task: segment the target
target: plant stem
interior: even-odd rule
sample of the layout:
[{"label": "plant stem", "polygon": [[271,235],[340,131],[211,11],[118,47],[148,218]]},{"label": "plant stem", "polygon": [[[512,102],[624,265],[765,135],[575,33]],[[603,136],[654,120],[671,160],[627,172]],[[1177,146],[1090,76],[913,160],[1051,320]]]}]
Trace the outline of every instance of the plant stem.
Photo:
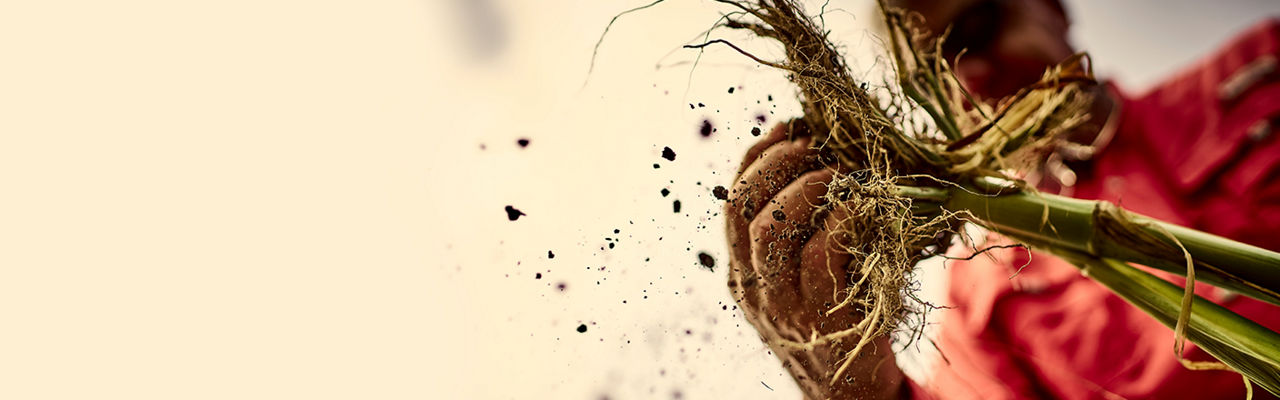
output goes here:
[{"label": "plant stem", "polygon": [[902,195],[936,202],[941,197],[946,197],[944,208],[951,211],[966,212],[976,218],[978,223],[1001,234],[1039,246],[1065,249],[1090,255],[1137,263],[1186,276],[1186,262],[1179,244],[1189,252],[1195,264],[1197,280],[1247,295],[1280,306],[1280,254],[1254,246],[1127,212],[1105,212],[1119,209],[1107,202],[1076,199],[1044,193],[1022,191],[994,180],[986,180],[971,188],[912,188],[899,191]]},{"label": "plant stem", "polygon": [[1280,306],[1275,277],[1280,276],[1280,254],[1220,237],[1122,211],[1107,202],[1082,200],[1047,194],[1020,190],[1004,181],[986,180],[971,188],[959,187],[939,188],[898,186],[897,194],[917,200],[921,205],[942,203],[946,210],[968,214],[988,228],[1014,239],[1054,253],[1079,267],[1085,274],[1170,328],[1174,328],[1182,317],[1186,318],[1186,338],[1222,362],[1273,394],[1280,394],[1280,334],[1198,296],[1189,297],[1188,314],[1183,314],[1185,289],[1125,263],[1134,262],[1186,275],[1184,248],[1196,265],[1196,279],[1233,290]]},{"label": "plant stem", "polygon": [[[1250,320],[1196,295],[1186,337],[1221,361],[1273,394],[1280,394],[1280,335]],[[1177,320],[1181,307],[1182,288],[1153,275],[1113,259],[1102,259],[1071,251],[1058,251],[1058,255],[1077,265],[1090,278],[1104,285],[1133,305],[1141,309],[1171,329]]]}]

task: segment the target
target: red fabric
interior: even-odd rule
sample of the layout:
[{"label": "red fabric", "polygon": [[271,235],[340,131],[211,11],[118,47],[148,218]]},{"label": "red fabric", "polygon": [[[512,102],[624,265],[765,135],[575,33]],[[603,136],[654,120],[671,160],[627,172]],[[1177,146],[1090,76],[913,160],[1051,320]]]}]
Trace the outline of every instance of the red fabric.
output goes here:
[{"label": "red fabric", "polygon": [[[944,321],[939,346],[945,359],[931,382],[913,387],[916,398],[978,399],[1063,398],[1074,399],[1129,398],[1245,398],[1242,377],[1230,372],[1185,370],[1174,357],[1172,331],[1083,275],[1066,262],[1045,254],[1015,249],[968,261],[946,263],[952,277],[949,300],[953,307]],[[1266,73],[1266,58],[1280,56],[1280,21],[1270,20],[1246,32],[1220,51],[1140,98],[1124,98],[1119,131],[1110,145],[1087,168],[1079,169],[1075,197],[1108,200],[1136,212],[1273,250],[1280,250],[1280,138],[1275,138],[1280,115],[1280,83],[1275,72]],[[1272,329],[1280,330],[1280,309],[1243,296],[1225,297],[1225,293],[1201,283],[1196,292]],[[1231,80],[1250,83],[1236,95],[1224,99],[1222,85]],[[1213,359],[1188,341],[1185,358],[1195,361]],[[1264,390],[1255,387],[1255,398],[1269,398]],[[1016,268],[1025,265],[1020,274],[1011,279]]]}]

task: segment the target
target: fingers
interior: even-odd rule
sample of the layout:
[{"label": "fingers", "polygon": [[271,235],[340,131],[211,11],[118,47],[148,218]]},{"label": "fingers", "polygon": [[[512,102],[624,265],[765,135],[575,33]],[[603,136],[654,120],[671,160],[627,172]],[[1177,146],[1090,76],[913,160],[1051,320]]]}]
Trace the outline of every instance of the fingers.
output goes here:
[{"label": "fingers", "polygon": [[745,315],[754,320],[755,313],[759,306],[759,302],[760,294],[756,287],[758,282],[753,268],[743,260],[730,257],[730,263],[728,287],[733,298],[741,307]]},{"label": "fingers", "polygon": [[829,170],[808,171],[781,190],[750,223],[749,230],[750,234],[751,262],[755,273],[760,277],[763,294],[761,309],[773,316],[791,319],[814,314],[812,310],[802,312],[805,305],[800,287],[800,266],[802,262],[801,251],[817,228],[813,218],[815,207],[824,203],[823,197],[827,192],[827,185],[832,179],[834,172]]},{"label": "fingers", "polygon": [[757,161],[753,163],[739,176],[730,191],[730,200],[726,206],[731,229],[744,227],[765,205],[768,200],[773,198],[784,187],[804,173],[821,167],[817,155],[817,150],[810,147],[812,140],[807,137],[794,141],[781,141],[764,150]]},{"label": "fingers", "polygon": [[842,208],[836,208],[829,211],[823,217],[822,226],[804,246],[800,256],[801,260],[799,280],[800,294],[806,302],[806,306],[812,309],[818,309],[824,312],[831,309],[845,299],[842,290],[848,287],[848,267],[853,257],[845,249],[851,244],[849,235],[838,229],[841,222],[849,217],[846,210]]},{"label": "fingers", "polygon": [[751,220],[785,185],[793,181],[804,173],[819,167],[815,150],[809,148],[809,138],[795,141],[778,141],[761,152],[760,158],[749,166],[745,172],[738,177],[730,192],[730,201],[726,202],[726,216],[731,257],[731,271],[738,270],[746,274],[735,281],[739,283],[739,288],[753,284],[756,277],[751,271],[750,236],[748,229]]},{"label": "fingers", "polygon": [[[730,252],[729,287],[748,319],[809,394],[839,394],[833,397],[864,397],[880,386],[895,388],[902,379],[894,364],[887,336],[876,338],[849,366],[858,378],[841,380],[833,386],[829,383],[837,366],[844,365],[844,357],[856,342],[844,340],[808,348],[790,345],[807,342],[815,334],[830,334],[853,327],[862,317],[854,305],[829,316],[825,313],[846,299],[843,290],[849,285],[848,268],[853,256],[844,251],[851,243],[838,227],[849,216],[843,209],[823,209],[828,184],[838,172],[825,167],[816,150],[810,148],[813,139],[780,125],[749,150],[726,206]],[[866,379],[877,371],[891,371],[882,373],[868,385]],[[798,128],[804,124],[793,121],[792,128]]]},{"label": "fingers", "polygon": [[749,224],[754,216],[786,185],[804,173],[821,167],[815,150],[809,148],[812,139],[790,141],[795,135],[791,126],[796,126],[801,136],[809,136],[807,126],[801,120],[794,120],[787,124],[779,124],[747,152],[735,183],[732,187],[730,201],[726,202],[726,215],[730,248],[729,288],[732,295],[748,316],[753,316],[758,309],[762,293],[759,286],[763,281],[751,263]]},{"label": "fingers", "polygon": [[740,166],[737,171],[739,175],[758,158],[764,150],[783,140],[788,139],[790,131],[787,124],[780,123],[776,125],[758,142],[751,147],[746,153]]}]

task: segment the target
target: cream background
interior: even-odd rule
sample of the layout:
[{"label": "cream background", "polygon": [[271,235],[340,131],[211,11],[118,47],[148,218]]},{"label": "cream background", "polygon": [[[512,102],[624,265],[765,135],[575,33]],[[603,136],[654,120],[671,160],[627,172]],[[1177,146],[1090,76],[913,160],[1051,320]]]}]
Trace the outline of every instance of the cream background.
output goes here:
[{"label": "cream background", "polygon": [[[688,63],[696,53],[678,49],[725,9],[705,2],[675,0],[620,20],[606,40],[589,84],[582,88],[591,48],[608,18],[640,1],[493,1],[488,20],[504,24],[495,37],[506,38],[490,51],[472,51],[466,1],[151,1],[0,1],[0,398],[11,399],[279,399],[600,398],[797,398],[796,390],[736,313],[719,309],[728,300],[719,267],[714,275],[695,266],[695,253],[706,249],[724,266],[724,244],[709,187],[728,183],[755,113],[773,111],[770,123],[797,111],[782,77],[721,48],[710,50],[692,75]],[[1139,91],[1263,16],[1280,13],[1276,2],[1112,1],[1081,0],[1067,4],[1077,16],[1076,43],[1093,51],[1100,69]],[[827,22],[864,72],[874,67],[873,41],[864,31],[868,1],[833,2]],[[709,141],[696,136],[696,126],[708,114],[720,129]],[[766,42],[737,40],[763,56],[779,55]],[[511,203],[530,215],[508,222],[501,208]],[[936,293],[945,285],[934,268],[927,289]],[[675,163],[658,158],[663,145],[677,150]],[[685,213],[671,214],[670,199],[681,198]],[[621,239],[617,249],[603,250],[606,236]],[[533,139],[527,150],[514,146],[518,136]]]}]

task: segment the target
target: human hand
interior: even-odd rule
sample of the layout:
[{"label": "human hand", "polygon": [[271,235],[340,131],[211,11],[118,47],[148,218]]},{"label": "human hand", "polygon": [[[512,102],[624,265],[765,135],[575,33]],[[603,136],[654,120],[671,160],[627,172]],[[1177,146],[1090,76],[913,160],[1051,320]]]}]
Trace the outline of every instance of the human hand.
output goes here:
[{"label": "human hand", "polygon": [[845,216],[838,210],[825,210],[823,198],[835,173],[812,146],[813,141],[803,120],[779,125],[748,151],[734,183],[726,209],[730,255],[729,288],[746,317],[796,380],[808,398],[897,398],[904,378],[895,363],[888,336],[875,339],[833,380],[858,338],[854,336],[831,340],[818,338],[851,328],[863,319],[863,313],[854,306],[832,311],[839,303],[840,291],[849,285],[846,267],[852,257],[835,244],[846,239],[832,230]]}]

